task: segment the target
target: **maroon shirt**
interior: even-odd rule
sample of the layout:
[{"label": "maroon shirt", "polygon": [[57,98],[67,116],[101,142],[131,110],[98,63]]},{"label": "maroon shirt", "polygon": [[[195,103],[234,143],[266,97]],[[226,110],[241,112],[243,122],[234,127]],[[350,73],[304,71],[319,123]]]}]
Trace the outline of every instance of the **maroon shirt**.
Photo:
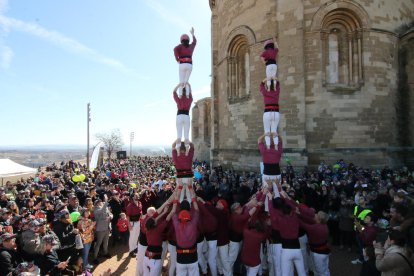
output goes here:
[{"label": "maroon shirt", "polygon": [[197,226],[199,219],[199,212],[194,210],[192,210],[191,215],[191,220],[185,223],[181,223],[178,219],[178,215],[174,214],[172,219],[173,221],[173,225],[175,230],[176,238],[177,245],[182,248],[189,248],[193,247],[196,243],[198,235]]},{"label": "maroon shirt", "polygon": [[369,246],[370,246],[374,243],[372,242],[375,241],[378,230],[377,229],[375,226],[365,226],[364,230],[361,230],[363,231],[359,233],[359,236],[364,245],[364,247]]},{"label": "maroon shirt", "polygon": [[129,218],[130,222],[135,221],[139,221],[141,214],[141,203],[139,202],[137,206],[133,201],[129,203],[126,209],[126,214]]},{"label": "maroon shirt", "polygon": [[251,267],[257,266],[261,264],[260,253],[261,244],[266,238],[266,232],[259,232],[254,229],[249,229],[246,227],[243,231],[243,237],[244,235],[243,243],[241,251],[241,260],[244,265]]},{"label": "maroon shirt", "polygon": [[209,205],[207,207],[210,212],[217,218],[218,225],[217,232],[217,246],[223,246],[228,244],[229,242],[229,212],[226,210],[220,210],[213,206]]},{"label": "maroon shirt", "polygon": [[279,227],[278,220],[277,218],[282,215],[281,211],[280,210],[273,207],[273,204],[271,199],[268,199],[269,214],[270,216],[272,229],[278,231],[279,231]]},{"label": "maroon shirt", "polygon": [[268,90],[265,88],[265,84],[262,82],[260,85],[260,91],[263,96],[263,98],[265,106],[268,105],[278,105],[279,103],[280,88],[280,84],[278,80],[276,86],[276,91]]},{"label": "maroon shirt", "polygon": [[187,47],[181,44],[177,45],[174,49],[174,53],[176,61],[179,61],[180,57],[192,57],[194,49],[196,45],[197,41],[195,37],[196,36],[192,36],[192,43]]},{"label": "maroon shirt", "polygon": [[237,234],[242,234],[243,230],[244,229],[249,218],[250,218],[249,211],[245,206],[241,214],[231,213],[230,218],[230,229],[231,231],[236,233]]},{"label": "maroon shirt", "polygon": [[163,239],[162,238],[162,233],[168,224],[169,223],[165,220],[162,221],[157,223],[157,224],[154,229],[149,230],[147,229],[146,233],[148,245],[151,246],[162,246]]},{"label": "maroon shirt", "polygon": [[180,110],[185,110],[189,111],[193,100],[192,95],[192,93],[191,92],[188,99],[186,96],[181,96],[183,97],[179,98],[176,91],[173,92],[173,97],[177,105],[177,109]]},{"label": "maroon shirt", "polygon": [[216,217],[208,210],[204,204],[200,203],[198,203],[198,205],[202,218],[199,222],[199,227],[200,233],[211,233],[216,232],[218,227],[218,223]]},{"label": "maroon shirt", "polygon": [[194,152],[194,147],[191,145],[189,152],[187,156],[185,154],[181,154],[178,156],[177,151],[174,147],[172,150],[172,158],[175,166],[177,170],[192,170],[192,163]]},{"label": "maroon shirt", "polygon": [[173,224],[173,223],[171,219],[167,228],[168,229],[167,236],[167,240],[172,242],[172,244],[175,244],[176,242],[175,230]]},{"label": "maroon shirt", "polygon": [[[281,212],[275,212],[271,214],[271,220],[276,224],[279,226],[279,231],[282,239],[290,240],[297,239],[298,239],[299,235],[299,220],[296,214],[292,211],[290,214],[286,215]],[[270,210],[271,209],[269,205],[269,212]]]},{"label": "maroon shirt", "polygon": [[278,164],[280,161],[282,155],[283,149],[282,140],[279,140],[278,147],[278,149],[277,150],[272,148],[268,149],[266,147],[264,143],[265,142],[260,142],[258,145],[262,158],[263,163],[270,164]]},{"label": "maroon shirt", "polygon": [[271,49],[273,48],[269,48],[267,49],[266,49],[262,52],[261,57],[262,57],[266,60],[264,61],[272,60],[276,60],[277,58],[278,53],[279,49],[277,48]]},{"label": "maroon shirt", "polygon": [[306,231],[308,238],[308,243],[311,245],[326,245],[328,241],[329,235],[329,231],[327,225],[325,224],[316,223],[312,224],[305,223],[304,221],[300,220],[300,226]]}]

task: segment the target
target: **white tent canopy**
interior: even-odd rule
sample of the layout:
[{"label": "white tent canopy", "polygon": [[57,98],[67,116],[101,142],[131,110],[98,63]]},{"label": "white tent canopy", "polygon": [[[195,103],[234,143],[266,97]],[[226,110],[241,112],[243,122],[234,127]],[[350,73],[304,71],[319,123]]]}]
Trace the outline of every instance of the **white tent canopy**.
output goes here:
[{"label": "white tent canopy", "polygon": [[30,174],[35,174],[37,171],[37,169],[28,167],[25,166],[17,163],[9,159],[0,159],[0,178],[6,178]]}]

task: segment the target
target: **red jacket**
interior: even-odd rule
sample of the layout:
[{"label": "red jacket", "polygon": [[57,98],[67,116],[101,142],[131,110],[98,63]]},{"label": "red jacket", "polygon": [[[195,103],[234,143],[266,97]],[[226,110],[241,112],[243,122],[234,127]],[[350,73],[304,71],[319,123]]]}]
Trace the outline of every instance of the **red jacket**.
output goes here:
[{"label": "red jacket", "polygon": [[117,222],[117,225],[118,231],[123,233],[124,232],[128,231],[128,221],[127,219],[123,219],[119,218]]}]

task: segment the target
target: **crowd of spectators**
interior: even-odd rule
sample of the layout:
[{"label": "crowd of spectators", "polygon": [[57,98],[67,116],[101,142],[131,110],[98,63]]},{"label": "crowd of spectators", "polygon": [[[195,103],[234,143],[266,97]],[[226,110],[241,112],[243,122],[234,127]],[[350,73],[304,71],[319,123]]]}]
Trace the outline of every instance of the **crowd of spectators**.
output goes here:
[{"label": "crowd of spectators", "polygon": [[[94,265],[111,256],[108,243],[127,242],[129,229],[126,213],[128,205],[138,197],[143,215],[150,206],[158,208],[168,199],[175,189],[175,170],[170,156],[156,157],[136,157],[124,160],[111,160],[92,172],[88,172],[85,165],[70,161],[51,165],[42,170],[34,177],[19,180],[15,183],[7,182],[5,186],[0,188],[0,275],[90,275]],[[414,248],[414,174],[405,167],[398,169],[385,168],[378,170],[359,167],[341,160],[334,164],[321,163],[316,170],[305,169],[298,170],[289,165],[282,169],[282,187],[289,197],[317,211],[323,211],[329,215],[328,224],[332,244],[349,251],[356,250],[354,264],[361,264],[361,275],[378,275],[382,272],[398,271],[398,263],[409,262]],[[223,198],[230,206],[236,202],[244,205],[261,187],[261,175],[256,172],[238,172],[220,167],[211,168],[204,162],[194,161],[194,189],[197,195],[205,201],[216,202]]]}]

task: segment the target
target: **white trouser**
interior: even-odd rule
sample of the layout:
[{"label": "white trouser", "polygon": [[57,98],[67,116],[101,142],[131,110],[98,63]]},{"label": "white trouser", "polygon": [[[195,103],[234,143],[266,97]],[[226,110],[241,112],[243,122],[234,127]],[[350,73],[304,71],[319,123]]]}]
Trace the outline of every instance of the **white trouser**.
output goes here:
[{"label": "white trouser", "polygon": [[[190,115],[180,114],[176,116],[176,124],[177,136],[177,140],[182,140],[183,133],[184,131],[184,138],[186,143],[190,142],[189,141],[190,120]],[[180,146],[177,142],[178,146],[177,144],[178,148]]]},{"label": "white trouser", "polygon": [[129,241],[129,252],[131,252],[135,250],[138,246],[138,240],[140,232],[140,222],[138,221],[134,221],[136,222],[131,222],[132,224],[132,228],[130,232]]},{"label": "white trouser", "polygon": [[144,257],[143,272],[144,272],[143,275],[146,276],[157,276],[161,275],[162,264],[162,260],[160,259],[150,259],[146,256]]},{"label": "white trouser", "polygon": [[202,274],[207,274],[207,261],[204,254],[205,249],[205,245],[206,243],[204,239],[201,242],[197,243],[197,247],[198,261],[199,264],[202,272]]},{"label": "white trouser", "polygon": [[281,258],[282,266],[282,275],[285,276],[292,276],[294,272],[293,265],[295,266],[298,276],[306,276],[306,273],[304,267],[303,261],[303,257],[300,249],[288,249],[282,248],[282,254]]},{"label": "white trouser", "polygon": [[266,270],[268,270],[268,261],[267,252],[264,248],[264,244],[262,241],[260,248],[260,254],[261,264],[259,270],[259,275],[263,275],[263,271]]},{"label": "white trouser", "polygon": [[176,253],[176,246],[172,245],[173,244],[168,243],[168,251],[170,255],[169,272],[169,276],[173,276],[175,275],[176,265],[177,254]]},{"label": "white trouser", "polygon": [[309,261],[310,257],[308,251],[308,238],[306,234],[300,237],[299,238],[300,247],[303,258],[305,271],[306,272],[308,273],[309,271]]},{"label": "white trouser", "polygon": [[[277,178],[280,182],[281,178],[281,175],[267,175],[263,174],[262,177],[262,187],[266,187],[270,185],[271,183],[274,194],[274,198],[279,197],[280,197],[280,193],[279,192],[276,183],[272,180],[277,180]],[[268,200],[266,199],[264,203],[264,208],[265,212],[267,212],[269,211]],[[272,200],[271,197],[270,200]],[[268,196],[267,197],[268,199]]]},{"label": "white trouser", "polygon": [[136,276],[143,276],[144,270],[144,260],[145,252],[147,248],[147,246],[144,246],[140,244],[138,244],[138,251],[136,257],[137,262],[136,263]]},{"label": "white trouser", "polygon": [[164,260],[165,260],[167,252],[168,241],[163,241],[162,246],[162,253],[161,258],[162,264]]},{"label": "white trouser", "polygon": [[[277,64],[268,64],[270,65],[266,65],[266,71],[267,85],[269,88],[270,90],[271,80],[276,78],[277,70]],[[275,81],[274,84],[275,85],[276,85]]]},{"label": "white trouser", "polygon": [[[263,113],[263,119],[264,133],[274,133],[274,135],[277,135],[277,128],[279,123],[280,117],[280,116],[279,112],[269,111]],[[265,142],[268,147],[269,147],[271,143],[270,140],[270,136],[266,135],[265,138]],[[277,136],[273,138],[274,145],[277,150],[278,141],[278,137]]]},{"label": "white trouser", "polygon": [[272,267],[268,270],[272,272],[268,275],[271,276],[281,276],[282,274],[281,259],[282,245],[279,243],[275,243],[277,244],[269,244],[268,251],[269,256],[270,254],[270,262],[272,266]]},{"label": "white trouser", "polygon": [[[186,85],[186,93],[187,97],[189,96],[189,92],[190,90],[187,84],[192,71],[192,64],[186,63],[180,63],[179,66],[179,81],[181,85]],[[178,90],[178,96],[181,97],[182,95],[182,88],[181,86]]]},{"label": "white trouser", "polygon": [[254,267],[246,266],[245,265],[247,273],[246,276],[255,276],[259,273],[260,265],[261,267],[260,263],[259,265]]},{"label": "white trouser", "polygon": [[176,264],[177,274],[175,275],[180,276],[198,276],[199,274],[198,262],[193,262],[195,263],[187,264],[182,264],[178,263]]},{"label": "white trouser", "polygon": [[311,251],[311,255],[314,265],[314,271],[313,271],[315,276],[330,276],[329,265],[329,254],[320,254],[312,252]]},{"label": "white trouser", "polygon": [[226,245],[220,246],[218,246],[217,263],[217,267],[220,273],[220,274],[224,274],[224,276],[228,276],[232,275],[232,271],[230,270],[229,255],[229,247],[227,243]]},{"label": "white trouser", "polygon": [[241,249],[242,242],[238,242],[230,241],[229,246],[229,262],[230,270],[233,271],[233,267],[235,262],[236,261]]},{"label": "white trouser", "polygon": [[209,240],[211,241],[207,241],[208,247],[208,256],[207,258],[208,264],[210,268],[210,272],[211,276],[217,276],[217,261],[216,261],[218,249],[217,246],[217,240]]},{"label": "white trouser", "polygon": [[179,202],[181,203],[184,199],[184,198],[188,199],[186,200],[191,203],[191,196],[189,188],[189,185],[192,185],[192,178],[177,178],[177,183],[178,185],[182,185],[183,187],[180,193],[180,195]]}]

